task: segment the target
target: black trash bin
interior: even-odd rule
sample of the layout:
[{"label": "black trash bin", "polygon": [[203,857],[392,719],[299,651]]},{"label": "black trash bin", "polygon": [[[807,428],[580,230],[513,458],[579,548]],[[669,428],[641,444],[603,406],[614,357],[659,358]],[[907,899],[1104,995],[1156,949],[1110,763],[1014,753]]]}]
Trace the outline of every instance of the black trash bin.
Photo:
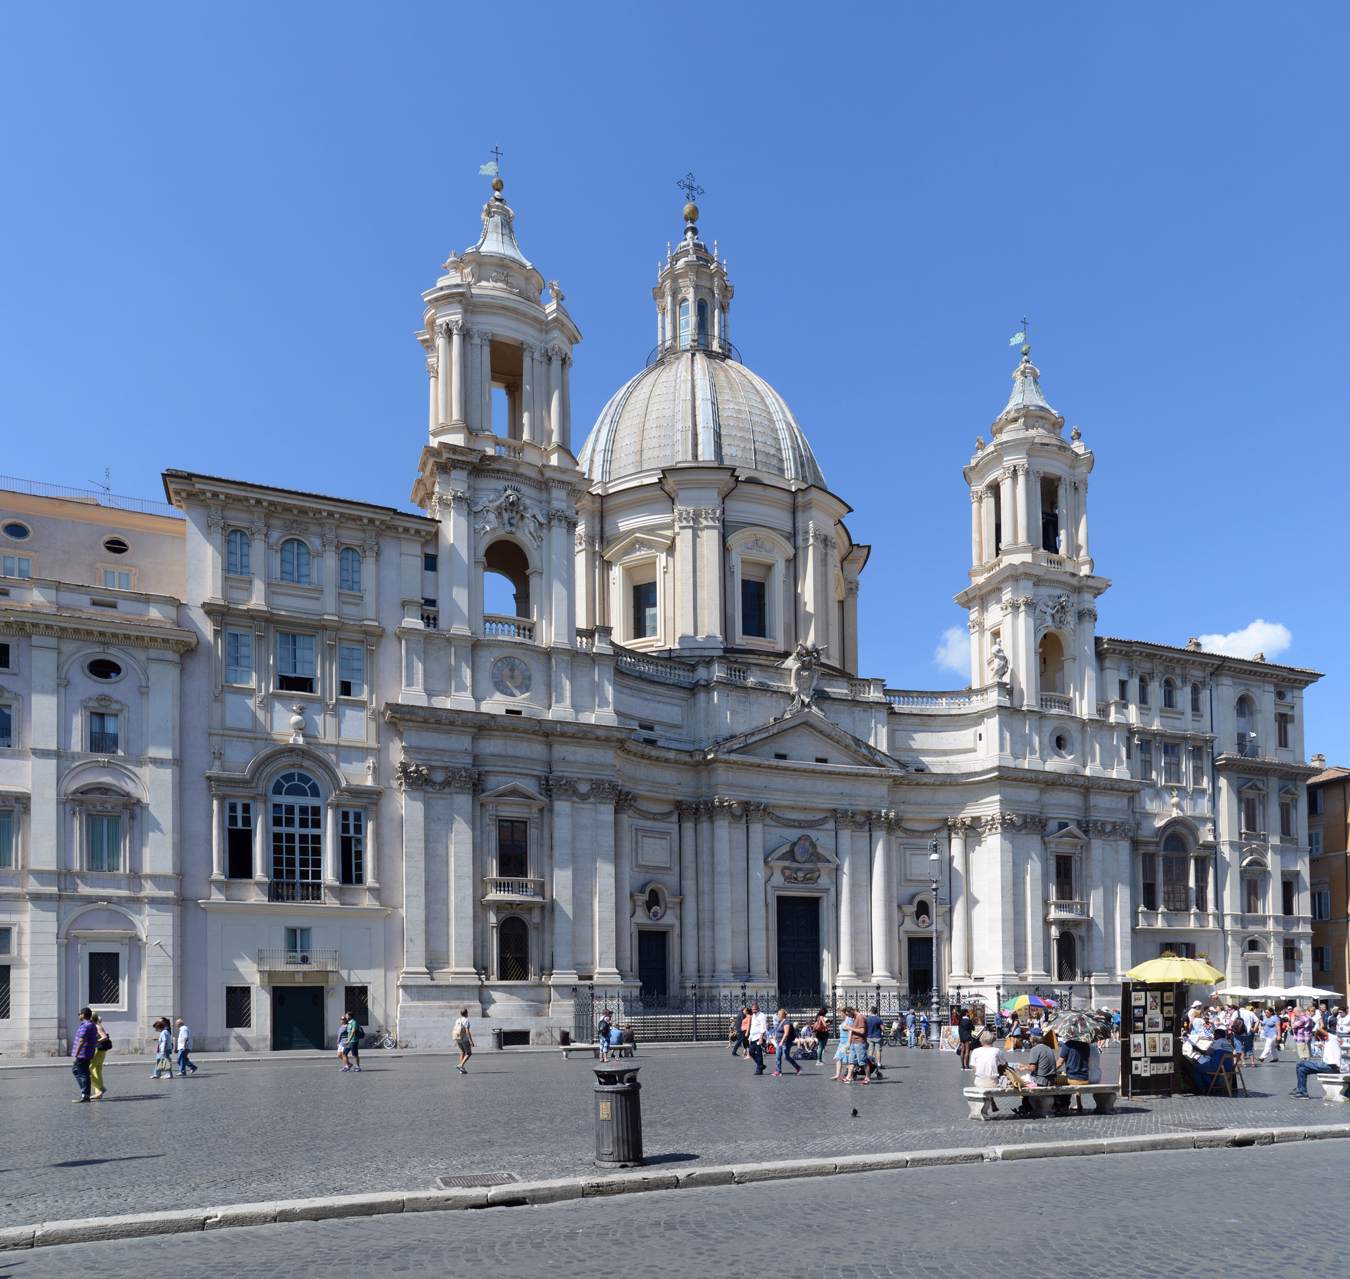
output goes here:
[{"label": "black trash bin", "polygon": [[497,1050],[503,1049],[503,1032],[501,1028],[492,1028],[491,1032],[492,1042],[492,1047]]},{"label": "black trash bin", "polygon": [[630,1167],[643,1163],[640,1093],[641,1086],[636,1079],[639,1067],[627,1064],[608,1063],[593,1068],[597,1079],[595,1091],[596,1164],[601,1167]]}]

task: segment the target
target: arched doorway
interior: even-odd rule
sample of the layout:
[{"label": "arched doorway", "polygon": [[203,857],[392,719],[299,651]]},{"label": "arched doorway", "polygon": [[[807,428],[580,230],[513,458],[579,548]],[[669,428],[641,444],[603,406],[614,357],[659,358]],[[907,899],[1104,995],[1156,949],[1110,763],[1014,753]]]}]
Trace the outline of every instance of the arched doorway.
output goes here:
[{"label": "arched doorway", "polygon": [[487,549],[484,559],[483,590],[483,610],[485,614],[529,620],[531,616],[529,577],[529,563],[524,551],[513,542],[503,539],[495,542]]},{"label": "arched doorway", "polygon": [[1072,932],[1064,932],[1059,934],[1056,940],[1056,979],[1062,981],[1076,981],[1078,977],[1077,938]]},{"label": "arched doorway", "polygon": [[526,981],[530,978],[529,928],[525,920],[517,915],[502,920],[498,928],[497,978],[503,981]]},{"label": "arched doorway", "polygon": [[1041,639],[1039,647],[1039,672],[1041,692],[1061,694],[1065,693],[1064,680],[1064,651],[1063,644],[1059,636],[1052,632],[1047,632]]}]

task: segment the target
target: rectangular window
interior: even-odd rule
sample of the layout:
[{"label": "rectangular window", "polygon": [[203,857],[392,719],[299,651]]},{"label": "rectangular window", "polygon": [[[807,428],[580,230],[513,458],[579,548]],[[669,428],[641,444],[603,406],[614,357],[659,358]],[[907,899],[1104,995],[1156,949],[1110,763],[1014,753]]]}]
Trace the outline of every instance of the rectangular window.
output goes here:
[{"label": "rectangular window", "polygon": [[86,818],[88,844],[87,853],[87,867],[88,871],[116,872],[120,871],[121,835],[121,820],[118,814],[89,813]]},{"label": "rectangular window", "polygon": [[0,641],[0,670],[7,671],[12,670],[12,650],[11,643],[7,641]]},{"label": "rectangular window", "polygon": [[116,952],[92,951],[88,953],[88,999],[91,1007],[113,1005],[120,1005],[121,998],[120,954]]},{"label": "rectangular window", "polygon": [[1263,914],[1262,907],[1261,881],[1254,877],[1248,877],[1243,879],[1243,904],[1244,912],[1248,914]]},{"label": "rectangular window", "polygon": [[1311,913],[1313,921],[1325,921],[1331,918],[1331,894],[1329,888],[1317,888],[1311,892]]},{"label": "rectangular window", "polygon": [[362,557],[359,551],[351,547],[346,547],[341,550],[339,557],[339,588],[344,591],[359,592],[362,588]]},{"label": "rectangular window", "polygon": [[1141,674],[1138,678],[1138,702],[1141,707],[1148,707],[1150,703],[1150,684],[1149,677]]},{"label": "rectangular window", "polygon": [[1189,907],[1189,878],[1190,872],[1189,857],[1184,854],[1168,853],[1162,857],[1163,879],[1163,908],[1170,911],[1187,911]]},{"label": "rectangular window", "polygon": [[253,877],[253,816],[251,800],[227,800],[226,805],[226,876],[232,879],[249,879]]},{"label": "rectangular window", "polygon": [[0,748],[10,748],[14,746],[14,715],[12,707],[5,705],[0,705]]},{"label": "rectangular window", "polygon": [[1296,945],[1286,943],[1283,947],[1283,969],[1286,974],[1296,973],[1298,968],[1298,949]]},{"label": "rectangular window", "polygon": [[1202,714],[1201,688],[1198,683],[1193,683],[1190,687],[1190,702],[1192,715],[1199,716]]},{"label": "rectangular window", "polygon": [[227,559],[226,570],[227,574],[238,576],[248,576],[251,571],[251,555],[249,535],[243,530],[233,529],[227,535]]},{"label": "rectangular window", "polygon": [[1164,742],[1162,748],[1163,778],[1165,783],[1180,785],[1183,781],[1181,755],[1181,747],[1178,743]]},{"label": "rectangular window", "polygon": [[1058,901],[1075,901],[1074,882],[1074,857],[1070,854],[1057,854],[1055,858],[1055,896]]},{"label": "rectangular window", "polygon": [[102,574],[102,585],[106,589],[131,590],[131,572],[126,570],[103,569]]},{"label": "rectangular window", "polygon": [[1329,967],[1329,947],[1323,946],[1312,946],[1312,961],[1315,972],[1325,973]]},{"label": "rectangular window", "polygon": [[1324,792],[1319,788],[1316,789],[1310,788],[1308,792],[1309,811],[1311,815],[1321,815],[1324,811]]},{"label": "rectangular window", "polygon": [[0,810],[0,870],[14,869],[15,861],[15,813],[11,810]]},{"label": "rectangular window", "polygon": [[24,579],[31,578],[31,558],[23,556],[0,555],[0,575]]},{"label": "rectangular window", "polygon": [[1180,958],[1195,958],[1195,942],[1169,942],[1159,943],[1159,956],[1174,955]]},{"label": "rectangular window", "polygon": [[742,579],[741,586],[742,635],[767,639],[767,584],[764,580]]},{"label": "rectangular window", "polygon": [[365,693],[364,664],[365,649],[360,645],[340,644],[338,652],[339,670],[339,695],[345,697],[363,697]]},{"label": "rectangular window", "polygon": [[1156,910],[1158,906],[1157,875],[1157,857],[1153,854],[1145,854],[1142,858],[1142,905],[1145,910]]},{"label": "rectangular window", "polygon": [[1209,858],[1195,858],[1193,862],[1194,886],[1194,907],[1196,911],[1205,913],[1208,909]]},{"label": "rectangular window", "polygon": [[657,586],[655,581],[636,583],[632,586],[632,633],[634,638],[649,638],[657,635]]},{"label": "rectangular window", "polygon": [[1296,915],[1296,882],[1287,878],[1282,880],[1281,886],[1282,894],[1282,914],[1287,917]]},{"label": "rectangular window", "polygon": [[90,712],[88,716],[88,749],[91,753],[114,754],[118,752],[119,744],[119,718],[116,713],[102,712]]},{"label": "rectangular window", "polygon": [[362,809],[339,809],[339,839],[341,884],[358,885],[365,883],[365,814]]},{"label": "rectangular window", "polygon": [[1309,830],[1309,851],[1311,856],[1318,856],[1322,854],[1322,834],[1321,830]]},{"label": "rectangular window", "polygon": [[435,573],[438,572],[438,557],[437,553],[431,552],[423,552],[423,568],[425,572]]},{"label": "rectangular window", "polygon": [[1277,734],[1277,745],[1282,748],[1289,748],[1291,743],[1291,734],[1292,716],[1285,714],[1278,714],[1276,718]]},{"label": "rectangular window", "polygon": [[1241,801],[1241,825],[1242,831],[1252,833],[1261,833],[1265,827],[1262,815],[1264,807],[1264,796],[1257,794],[1244,794]]},{"label": "rectangular window", "polygon": [[11,970],[8,965],[0,965],[0,1020],[9,1020],[11,1015],[11,983],[10,976]]},{"label": "rectangular window", "polygon": [[1200,789],[1204,788],[1206,782],[1205,755],[1204,748],[1196,746],[1190,749],[1191,780],[1191,788]]},{"label": "rectangular window", "polygon": [[1123,702],[1128,701],[1128,679],[1118,679],[1118,700]]},{"label": "rectangular window", "polygon": [[528,822],[523,819],[500,819],[497,824],[498,845],[497,850],[497,872],[498,876],[521,878],[528,875]]},{"label": "rectangular window", "polygon": [[1279,802],[1280,818],[1280,831],[1281,837],[1290,839],[1294,837],[1296,824],[1294,799],[1282,797]]},{"label": "rectangular window", "polygon": [[282,691],[313,693],[315,689],[315,641],[313,635],[277,632],[277,646],[278,688]]},{"label": "rectangular window", "polygon": [[1151,741],[1141,740],[1138,744],[1138,779],[1150,782],[1154,781],[1153,760],[1153,747]]},{"label": "rectangular window", "polygon": [[252,1025],[252,988],[247,986],[226,986],[225,991],[225,1028],[230,1029],[249,1029]]},{"label": "rectangular window", "polygon": [[308,962],[308,957],[312,949],[312,930],[308,927],[286,927],[285,933],[288,962]]},{"label": "rectangular window", "polygon": [[13,948],[13,928],[9,926],[0,927],[0,955],[8,955],[12,954]]},{"label": "rectangular window", "polygon": [[369,986],[361,985],[359,986],[345,986],[344,991],[343,1011],[353,1015],[363,1029],[369,1027]]},{"label": "rectangular window", "polygon": [[224,635],[225,663],[224,679],[226,683],[238,685],[251,685],[253,681],[253,632],[243,630],[227,630]]}]

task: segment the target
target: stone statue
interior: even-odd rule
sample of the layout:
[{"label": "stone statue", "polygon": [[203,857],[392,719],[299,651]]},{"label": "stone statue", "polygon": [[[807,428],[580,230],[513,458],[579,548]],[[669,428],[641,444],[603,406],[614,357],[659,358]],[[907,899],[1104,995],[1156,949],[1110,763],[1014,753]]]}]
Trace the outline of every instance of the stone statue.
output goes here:
[{"label": "stone statue", "polygon": [[480,535],[499,529],[511,532],[522,532],[537,544],[542,541],[544,532],[544,520],[529,507],[516,489],[507,487],[498,498],[480,504],[474,508],[478,518],[475,528]]},{"label": "stone statue", "polygon": [[792,699],[786,714],[790,715],[813,706],[815,687],[818,678],[822,652],[818,646],[799,643],[789,659]]},{"label": "stone statue", "polygon": [[1000,643],[996,642],[993,647],[989,656],[988,663],[992,670],[996,682],[1004,682],[1010,667],[1009,658]]}]

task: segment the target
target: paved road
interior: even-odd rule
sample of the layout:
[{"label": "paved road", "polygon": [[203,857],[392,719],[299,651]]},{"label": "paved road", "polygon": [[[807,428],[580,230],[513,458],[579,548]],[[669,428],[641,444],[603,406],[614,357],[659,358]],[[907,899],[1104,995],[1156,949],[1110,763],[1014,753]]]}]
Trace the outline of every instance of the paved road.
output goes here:
[{"label": "paved road", "polygon": [[[1287,1273],[1292,1262],[1309,1279],[1342,1275],[1335,1237],[1344,1208],[1346,1142],[1334,1141],[1271,1147],[963,1166],[637,1195],[547,1206],[294,1224],[0,1254],[0,1279],[68,1279],[72,1275],[303,1279],[337,1274],[541,1276],[598,1274],[597,1257],[614,1257],[616,1271],[656,1279],[748,1271],[747,1256],[784,1257],[776,1277],[970,1276],[975,1249],[1035,1245],[1038,1273],[1115,1274],[1127,1279],[1174,1279],[1194,1262],[1195,1250],[1222,1244],[1224,1279]],[[1291,1254],[1287,1226],[1331,1228],[1320,1245]],[[1071,1252],[1048,1241],[1057,1230],[1072,1238]]]},{"label": "paved road", "polygon": [[[0,1224],[338,1193],[431,1188],[439,1175],[501,1170],[531,1179],[589,1172],[594,1150],[591,1061],[538,1054],[484,1053],[474,1057],[472,1074],[460,1078],[447,1058],[386,1059],[370,1051],[362,1075],[339,1074],[335,1064],[317,1062],[216,1065],[187,1080],[151,1081],[148,1063],[108,1069],[109,1097],[88,1106],[72,1105],[73,1079],[58,1069],[0,1073]],[[865,1088],[833,1085],[824,1066],[796,1078],[753,1077],[751,1066],[718,1047],[658,1051],[640,1059],[647,1155],[656,1161],[724,1163],[765,1159],[1137,1134],[1259,1124],[1342,1121],[1341,1107],[1288,1100],[1293,1065],[1251,1071],[1252,1087],[1273,1096],[1179,1099],[1125,1104],[1117,1116],[972,1123],[959,1093],[961,1077],[952,1054],[900,1052],[886,1082]]]}]

